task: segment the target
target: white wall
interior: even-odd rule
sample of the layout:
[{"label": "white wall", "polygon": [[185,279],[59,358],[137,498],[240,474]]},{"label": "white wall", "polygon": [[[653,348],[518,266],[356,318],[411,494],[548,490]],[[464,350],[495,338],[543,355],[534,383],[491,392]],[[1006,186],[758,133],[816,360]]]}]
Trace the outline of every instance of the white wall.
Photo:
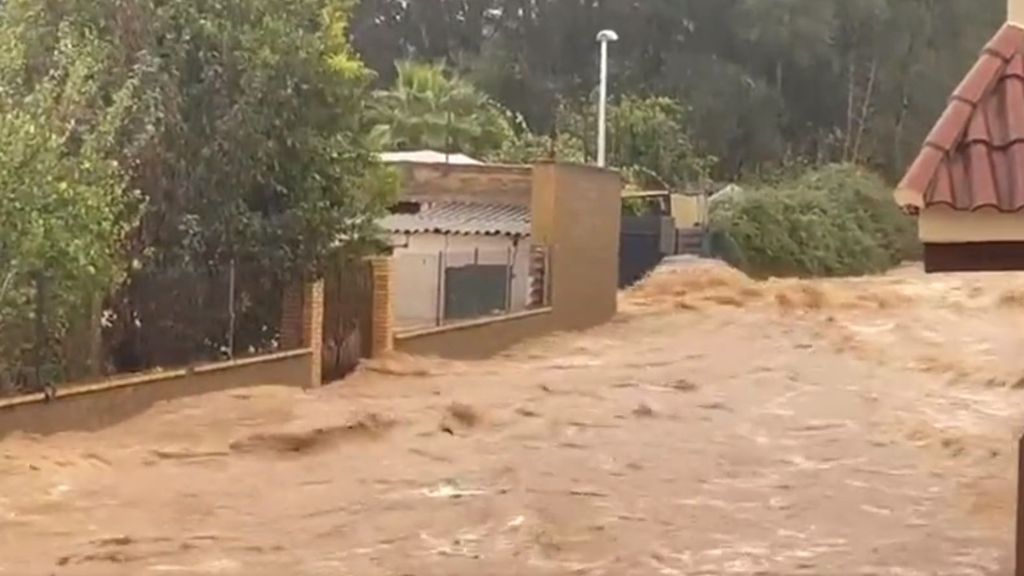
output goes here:
[{"label": "white wall", "polygon": [[437,321],[439,290],[440,255],[444,253],[448,267],[474,263],[474,257],[481,264],[506,264],[511,256],[514,260],[512,286],[512,311],[521,311],[527,309],[529,297],[530,239],[504,236],[478,236],[427,234],[393,235],[394,259],[393,281],[394,285],[393,304],[397,329],[406,329],[435,326]]}]

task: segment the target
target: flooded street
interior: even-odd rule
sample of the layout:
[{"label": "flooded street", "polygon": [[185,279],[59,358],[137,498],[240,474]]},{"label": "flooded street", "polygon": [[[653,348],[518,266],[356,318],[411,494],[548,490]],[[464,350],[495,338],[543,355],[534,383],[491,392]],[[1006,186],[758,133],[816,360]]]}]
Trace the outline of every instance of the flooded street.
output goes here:
[{"label": "flooded street", "polygon": [[585,334],[559,335],[478,364],[396,357],[376,364],[342,384],[309,392],[264,387],[171,402],[104,432],[39,438],[13,437],[0,442],[0,575],[284,574],[385,576],[826,574],[932,575],[1011,574],[1017,437],[1024,427],[1024,275],[928,276],[910,268],[879,278],[756,283],[718,266],[667,270],[624,298],[618,320]]}]

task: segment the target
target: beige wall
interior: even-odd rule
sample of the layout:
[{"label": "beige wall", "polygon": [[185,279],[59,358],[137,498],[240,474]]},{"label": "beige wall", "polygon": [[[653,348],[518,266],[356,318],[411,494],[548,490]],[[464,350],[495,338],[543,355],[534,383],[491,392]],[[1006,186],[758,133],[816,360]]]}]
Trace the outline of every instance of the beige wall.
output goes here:
[{"label": "beige wall", "polygon": [[534,243],[550,246],[552,257],[552,304],[554,319],[560,329],[573,329],[594,326],[610,320],[616,313],[621,215],[621,178],[617,172],[586,166],[555,164],[538,164],[534,169],[532,223]]},{"label": "beige wall", "polygon": [[555,326],[550,308],[529,312],[525,312],[496,319],[491,319],[465,323],[458,326],[396,335],[395,348],[403,353],[427,356],[439,356],[447,358],[463,360],[473,360],[484,359],[495,355],[522,341],[552,333]]},{"label": "beige wall", "polygon": [[919,217],[919,236],[924,243],[944,244],[959,243],[1024,241],[1024,214],[1012,214],[1002,213],[992,209],[985,209],[974,212],[956,211],[944,205],[926,208]]},{"label": "beige wall", "polygon": [[609,321],[616,313],[622,181],[618,173],[586,166],[543,164],[534,167],[532,193],[532,242],[551,248],[551,309],[511,317],[484,320],[444,329],[398,334],[395,341],[396,350],[408,353],[465,359],[485,358],[524,339],[562,331],[584,329]]},{"label": "beige wall", "polygon": [[529,207],[531,195],[531,168],[527,166],[419,164],[413,163],[399,163],[393,165],[403,177],[402,197],[409,199],[430,199],[436,201],[457,201],[480,202]]},{"label": "beige wall", "polygon": [[308,386],[314,357],[310,350],[300,350],[252,359],[211,365],[190,371],[182,370],[120,379],[92,385],[70,386],[61,388],[59,397],[47,403],[40,395],[0,401],[0,438],[14,432],[46,435],[69,431],[93,431],[115,424],[142,413],[159,402],[180,398],[236,388],[270,385],[301,387]]},{"label": "beige wall", "polygon": [[707,218],[707,201],[705,196],[674,194],[671,196],[672,208],[672,212],[677,228],[689,228],[700,227],[706,224]]}]

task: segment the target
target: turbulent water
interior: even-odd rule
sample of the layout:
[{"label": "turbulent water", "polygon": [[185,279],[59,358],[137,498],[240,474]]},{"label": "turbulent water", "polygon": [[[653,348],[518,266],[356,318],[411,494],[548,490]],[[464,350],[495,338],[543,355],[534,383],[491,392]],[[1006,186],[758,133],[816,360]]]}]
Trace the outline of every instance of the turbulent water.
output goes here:
[{"label": "turbulent water", "polygon": [[949,574],[1011,574],[1016,438],[1024,427],[1024,275],[925,276],[910,268],[885,277],[813,282],[755,282],[721,267],[701,264],[665,270],[623,297],[619,319],[589,333],[551,337],[480,364],[398,358],[378,363],[342,384],[307,393],[273,388],[258,388],[172,402],[101,433],[9,438],[0,444],[0,574],[467,575]]}]

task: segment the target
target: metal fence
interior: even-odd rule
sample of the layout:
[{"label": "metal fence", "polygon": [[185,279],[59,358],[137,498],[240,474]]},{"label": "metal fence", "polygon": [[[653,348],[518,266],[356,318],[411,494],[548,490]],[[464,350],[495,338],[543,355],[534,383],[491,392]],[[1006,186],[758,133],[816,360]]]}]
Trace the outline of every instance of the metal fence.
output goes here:
[{"label": "metal fence", "polygon": [[548,305],[550,288],[550,254],[542,246],[496,249],[449,250],[419,253],[406,252],[395,255],[394,272],[394,308],[396,325],[401,330],[436,327],[519,312]]},{"label": "metal fence", "polygon": [[8,286],[0,306],[0,396],[49,391],[62,384],[123,374],[175,368],[265,353],[279,349],[284,284],[257,266],[232,263],[220,267],[152,266],[132,272],[124,282],[108,294],[85,294],[62,283],[60,273],[43,271],[17,279]]}]

